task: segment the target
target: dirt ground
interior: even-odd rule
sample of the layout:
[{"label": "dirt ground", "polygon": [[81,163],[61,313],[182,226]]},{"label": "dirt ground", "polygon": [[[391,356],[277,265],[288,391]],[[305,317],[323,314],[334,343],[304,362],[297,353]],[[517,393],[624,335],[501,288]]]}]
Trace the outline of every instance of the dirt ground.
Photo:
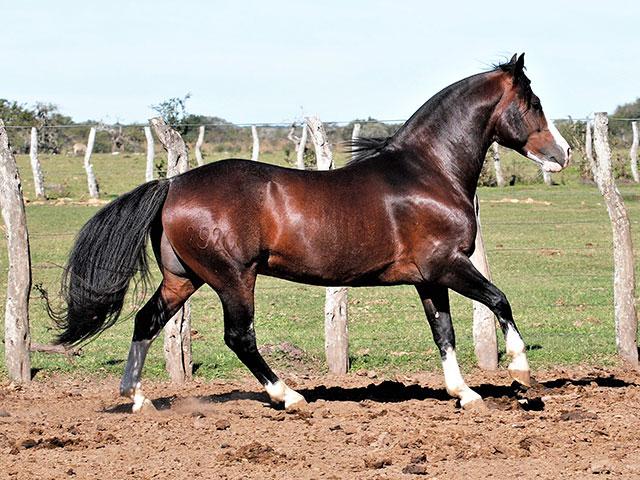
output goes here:
[{"label": "dirt ground", "polygon": [[356,478],[582,478],[593,475],[640,478],[640,415],[640,393],[638,372],[576,367],[536,373],[540,385],[525,392],[511,385],[504,371],[492,374],[477,371],[466,376],[468,381],[486,400],[486,410],[462,411],[443,389],[441,375],[434,373],[380,379],[373,371],[366,376],[351,375],[341,378],[288,376],[287,381],[309,399],[308,407],[291,413],[272,408],[256,382],[249,379],[239,382],[195,381],[183,388],[160,382],[146,382],[145,387],[158,411],[138,416],[130,413],[131,403],[117,396],[118,378],[100,380],[56,376],[19,388],[4,384],[0,388],[0,479],[47,479],[256,478],[267,479]]}]

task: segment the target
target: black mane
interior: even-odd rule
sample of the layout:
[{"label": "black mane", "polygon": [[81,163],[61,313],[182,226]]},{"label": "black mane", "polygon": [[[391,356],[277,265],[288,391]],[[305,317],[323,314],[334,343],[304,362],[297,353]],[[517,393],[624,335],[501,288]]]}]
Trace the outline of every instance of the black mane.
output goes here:
[{"label": "black mane", "polygon": [[373,157],[383,152],[390,142],[393,137],[389,136],[390,137],[372,137],[368,138],[362,137],[347,141],[343,143],[347,152],[351,154],[351,159],[346,163],[349,165],[363,161]]},{"label": "black mane", "polygon": [[516,62],[512,59],[511,61],[495,65],[492,71],[500,70],[513,76],[514,76],[514,83],[520,87],[526,103],[527,109],[530,108],[533,94],[531,87],[530,88],[531,83],[530,79],[525,75],[524,71],[527,67],[523,67],[521,70],[516,69]]},{"label": "black mane", "polygon": [[[343,142],[346,151],[351,154],[351,159],[346,163],[346,167],[375,157],[386,151],[394,136],[384,137],[359,138]],[[526,104],[526,109],[530,108],[533,93],[530,86],[530,81],[523,71],[516,68],[516,56],[509,61],[493,65],[491,70],[485,73],[495,72],[499,70],[514,76],[515,84],[520,87]]]}]

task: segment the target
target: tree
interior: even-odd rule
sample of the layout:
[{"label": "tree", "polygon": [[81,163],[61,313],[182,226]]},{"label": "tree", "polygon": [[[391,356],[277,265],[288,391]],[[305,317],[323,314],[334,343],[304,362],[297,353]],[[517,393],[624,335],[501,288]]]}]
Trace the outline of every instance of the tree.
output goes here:
[{"label": "tree", "polygon": [[24,104],[20,104],[15,101],[10,101],[6,99],[0,99],[0,118],[8,125],[15,125],[36,126],[35,119],[35,112]]},{"label": "tree", "polygon": [[188,128],[185,128],[186,119],[188,115],[186,108],[186,102],[192,96],[188,92],[183,98],[173,97],[156,105],[151,105],[151,108],[158,113],[167,124],[173,126],[182,136],[187,132]]},{"label": "tree", "polygon": [[627,118],[633,118],[635,119],[640,118],[640,98],[637,98],[635,101],[625,104],[618,106],[615,110],[612,116],[614,117]]},{"label": "tree", "polygon": [[57,106],[51,103],[37,102],[34,110],[34,114],[36,125],[39,131],[39,148],[43,151],[59,154],[63,144],[67,143],[64,133],[58,128],[45,128],[51,126],[68,125],[73,124],[71,118],[60,113]]},{"label": "tree", "polygon": [[[9,126],[15,125],[36,126],[35,114],[34,111],[23,104],[5,99],[0,99],[0,118]],[[12,146],[15,152],[27,153],[29,149],[29,137],[28,133],[30,129],[18,129],[12,132]]]},{"label": "tree", "polygon": [[360,135],[362,137],[382,138],[391,136],[398,130],[401,124],[388,124],[377,121],[375,118],[369,117],[366,119],[358,119],[354,120],[341,129],[340,137],[342,141],[347,141],[351,140],[351,133],[353,130],[354,124],[359,123],[362,125]]},{"label": "tree", "polygon": [[640,118],[640,97],[634,101],[618,106],[614,111],[610,120],[609,129],[610,134],[613,138],[614,146],[628,145],[631,140],[631,129],[630,122],[626,120],[616,120],[616,118],[632,119],[636,119]]},{"label": "tree", "polygon": [[197,140],[198,129],[200,125],[207,125],[218,124],[226,127],[222,129],[207,129],[207,137],[212,139],[210,141],[218,142],[217,140],[213,140],[214,136],[219,137],[219,132],[222,130],[227,130],[227,126],[231,127],[232,124],[225,120],[219,117],[193,114],[187,114],[182,121],[184,133],[182,135],[185,141],[189,143],[193,143]]}]

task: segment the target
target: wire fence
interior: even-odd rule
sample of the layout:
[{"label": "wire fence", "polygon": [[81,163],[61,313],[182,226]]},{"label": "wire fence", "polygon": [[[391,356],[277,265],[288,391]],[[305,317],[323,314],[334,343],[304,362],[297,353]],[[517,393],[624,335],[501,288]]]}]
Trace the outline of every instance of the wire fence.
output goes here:
[{"label": "wire fence", "polygon": [[[498,255],[527,253],[535,255],[545,254],[550,257],[560,256],[565,259],[570,258],[573,253],[587,252],[607,258],[611,257],[611,243],[607,241],[591,242],[587,245],[554,245],[542,244],[523,247],[493,245],[485,250],[495,261]],[[579,284],[583,281],[609,286],[613,273],[605,274],[600,270],[591,272],[587,271],[560,273],[556,272],[530,272],[524,273],[507,270],[493,275],[506,282],[525,278],[533,281],[543,279],[554,284],[561,283]],[[563,297],[569,300],[556,301],[543,303],[527,301],[518,301],[518,308],[576,309],[608,307],[612,307],[612,301],[594,302],[571,301],[578,290],[563,290]],[[515,221],[499,221],[483,222],[483,227],[486,231],[504,226],[537,226],[542,224],[560,226],[589,225],[604,230],[611,230],[607,219],[603,217],[603,221],[551,221],[547,222]],[[291,282],[278,282],[278,285],[269,285],[259,284],[257,289],[263,291],[279,292],[283,294],[294,292],[307,292],[315,290],[320,291],[320,287],[296,284]],[[73,238],[78,233],[72,230],[63,232],[35,232],[30,234],[31,238],[39,240],[62,237],[69,239]],[[41,271],[62,270],[63,266],[52,262],[41,262],[31,265],[34,271]],[[388,311],[393,314],[393,308]],[[635,221],[636,226],[640,222]]]},{"label": "wire fence", "polygon": [[[301,126],[304,122],[303,118],[291,119],[293,120],[261,122],[243,122],[239,123],[233,122],[191,123],[169,123],[168,125],[172,127],[234,127],[276,127],[287,128],[293,125]],[[102,123],[71,123],[73,124],[49,125],[18,125],[6,124],[5,128],[9,129],[30,128],[34,127],[41,128],[75,128],[80,127],[87,128],[104,126],[105,127],[142,128],[149,125],[149,123],[106,124]],[[404,123],[409,119],[405,118],[400,118],[396,119],[364,119],[342,120],[323,120],[325,124],[345,126],[356,123],[363,124],[399,124]],[[549,120],[556,122],[565,121],[580,122],[585,122],[593,120],[592,116],[579,118],[569,116],[567,117],[557,117]],[[614,122],[619,121],[629,122],[634,121],[640,121],[640,117],[636,118],[628,117],[620,117],[608,116],[609,120]]]},{"label": "wire fence", "polygon": [[[528,254],[553,256],[560,255],[566,257],[572,254],[588,253],[611,257],[611,242],[592,242],[591,244],[553,245],[546,244],[522,246],[515,246],[496,244],[488,246],[487,252],[491,257],[498,255]],[[582,220],[555,221],[551,220],[483,221],[484,230],[505,227],[519,227],[560,226],[564,227],[581,226],[595,226],[609,231],[610,226],[604,215],[602,221]],[[284,142],[289,142],[285,135],[293,126],[300,128],[302,121],[296,122],[268,122],[231,124],[227,123],[181,124],[173,126],[188,127],[198,127],[202,126],[223,129],[242,129],[245,136],[241,138],[245,148],[249,148],[250,127],[278,129],[281,134],[278,139]],[[603,274],[602,271],[561,273],[537,272],[523,274],[506,271],[496,276],[503,279],[525,276],[533,280],[540,279],[560,279],[568,281],[572,279],[580,279],[589,280],[603,284],[612,278],[612,274]],[[612,300],[604,302],[582,302],[568,301],[544,303],[536,302],[519,302],[519,308],[543,308],[564,309],[612,307]],[[34,232],[29,235],[35,240],[45,240],[49,238],[72,239],[78,233],[74,231],[64,231],[62,232]],[[287,283],[275,285],[259,285],[260,290],[284,292],[291,291],[308,291],[311,287]],[[394,128],[403,123],[405,119],[393,119],[389,120],[356,120],[360,124],[373,126],[386,125]],[[35,272],[62,269],[62,265],[38,262],[32,266]],[[74,124],[61,126],[49,125],[43,127],[49,129],[72,129],[97,127],[95,124]],[[353,125],[354,121],[332,121],[324,123],[337,127],[341,126],[345,127]],[[145,124],[121,125],[122,129],[137,129],[141,132]],[[350,138],[350,131],[341,132],[329,129],[330,134]],[[631,122],[639,119],[610,117],[611,122]],[[7,125],[7,129],[31,129],[29,125]],[[78,163],[77,171],[68,172],[68,174],[82,176],[84,172]],[[564,118],[555,120],[568,121],[589,121],[589,118],[579,119]],[[572,291],[565,291],[565,297],[571,298]],[[638,225],[639,221],[633,221],[632,225]],[[216,138],[207,139],[214,142]],[[363,136],[367,135],[366,129]]]}]

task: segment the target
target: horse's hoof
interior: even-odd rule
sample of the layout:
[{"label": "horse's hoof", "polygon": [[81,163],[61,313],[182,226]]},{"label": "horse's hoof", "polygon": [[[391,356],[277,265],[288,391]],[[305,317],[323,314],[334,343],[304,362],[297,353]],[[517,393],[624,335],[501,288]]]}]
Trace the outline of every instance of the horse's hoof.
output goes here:
[{"label": "horse's hoof", "polygon": [[148,398],[144,398],[141,402],[134,402],[132,409],[133,414],[141,413],[152,413],[158,411],[153,404]]},{"label": "horse's hoof", "polygon": [[531,387],[532,383],[532,379],[530,371],[526,370],[508,370],[511,377],[517,382],[522,385],[526,387]]},{"label": "horse's hoof", "polygon": [[300,394],[299,398],[294,401],[289,403],[289,402],[285,403],[285,410],[289,412],[293,412],[301,410],[306,408],[308,405],[307,401]]},{"label": "horse's hoof", "polygon": [[487,410],[487,407],[482,398],[473,400],[461,405],[464,410],[473,411],[483,411]]}]

